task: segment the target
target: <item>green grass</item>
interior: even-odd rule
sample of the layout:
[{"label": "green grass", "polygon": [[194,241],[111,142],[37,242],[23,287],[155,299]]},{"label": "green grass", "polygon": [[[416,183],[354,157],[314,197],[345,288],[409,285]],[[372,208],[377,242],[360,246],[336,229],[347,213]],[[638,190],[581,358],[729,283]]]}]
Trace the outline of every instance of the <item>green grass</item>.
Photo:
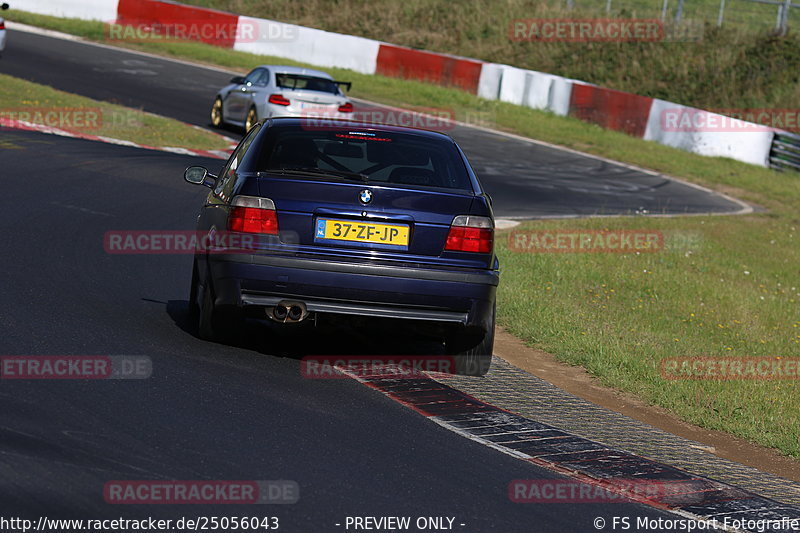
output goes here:
[{"label": "green grass", "polygon": [[632,218],[528,222],[513,231],[553,229],[632,229],[657,230],[665,234],[669,249],[653,253],[629,254],[607,253],[526,253],[509,250],[505,234],[499,236],[499,254],[503,272],[499,293],[499,320],[509,331],[532,346],[554,354],[563,362],[584,367],[608,386],[633,393],[651,404],[667,408],[685,420],[706,428],[725,431],[800,458],[800,385],[797,380],[751,381],[676,381],[663,379],[658,366],[664,358],[725,357],[798,357],[800,353],[800,275],[800,221],[796,217],[797,189],[785,212],[738,217]]},{"label": "green grass", "polygon": [[[253,2],[245,0],[189,0],[188,3],[415,47],[517,66],[586,81],[602,86],[702,108],[764,108],[795,109],[800,98],[800,8],[790,10],[793,32],[781,39],[770,35],[776,19],[776,7],[745,0],[727,0],[728,23],[720,31],[715,26],[720,0],[693,0],[685,2],[685,20],[698,23],[702,42],[609,43],[539,42],[512,42],[509,38],[509,24],[516,19],[543,18],[573,19],[619,17],[660,18],[661,0],[612,0],[612,11],[606,14],[604,0],[575,0],[576,10],[566,11],[566,0],[543,2],[535,0],[460,0],[456,10],[450,0],[339,0],[334,4],[327,0]],[[670,17],[677,6],[677,0],[670,0]]]},{"label": "green grass", "polygon": [[[573,10],[568,9],[566,0],[543,2],[532,0],[461,0],[458,10],[450,9],[451,4],[441,0],[410,0],[400,3],[389,0],[339,0],[333,9],[328,0],[307,0],[301,3],[290,0],[272,0],[268,2],[254,2],[247,0],[185,0],[190,4],[292,23],[398,43],[427,47],[429,43],[436,47],[448,46],[452,43],[474,47],[483,46],[488,52],[504,43],[494,40],[499,25],[502,34],[508,20],[546,16],[573,16],[649,18],[660,18],[663,4],[662,0],[611,0],[609,12],[607,0],[575,0]],[[766,5],[746,0],[726,0],[723,27],[729,30],[758,31],[775,28],[777,6]],[[717,23],[720,0],[693,0],[684,3],[682,20]],[[668,0],[667,20],[673,20],[678,4],[677,0]],[[790,23],[800,23],[800,10],[792,9],[790,13]],[[468,44],[468,40],[482,40],[481,44]],[[446,31],[458,27],[458,32]]]},{"label": "green grass", "polygon": [[[485,101],[460,91],[413,82],[326,68],[338,78],[354,81],[353,95],[396,105],[454,108],[459,118],[478,116],[498,128],[660,171],[739,196],[767,208],[766,212],[737,217],[635,218],[527,222],[522,228],[656,228],[671,237],[670,244],[686,233],[693,238],[662,252],[637,255],[603,254],[529,254],[508,251],[502,233],[498,237],[498,250],[504,271],[499,294],[499,321],[531,345],[549,351],[566,363],[583,365],[606,385],[637,394],[650,403],[666,407],[687,421],[706,427],[726,431],[800,458],[799,395],[796,381],[723,382],[667,381],[660,376],[656,363],[665,357],[720,356],[797,356],[800,352],[800,270],[800,234],[800,181],[796,174],[785,174],[720,158],[706,158],[606,130],[575,120],[506,104]],[[195,43],[144,43],[132,47],[244,71],[259,63],[292,63],[284,59],[259,57]],[[15,13],[16,20],[88,36],[103,37],[102,25]]]},{"label": "green grass", "polygon": [[60,91],[47,86],[0,74],[0,117],[15,121],[26,121],[84,134],[109,137],[155,147],[177,147],[210,150],[227,148],[229,143],[219,135],[170,119]]}]

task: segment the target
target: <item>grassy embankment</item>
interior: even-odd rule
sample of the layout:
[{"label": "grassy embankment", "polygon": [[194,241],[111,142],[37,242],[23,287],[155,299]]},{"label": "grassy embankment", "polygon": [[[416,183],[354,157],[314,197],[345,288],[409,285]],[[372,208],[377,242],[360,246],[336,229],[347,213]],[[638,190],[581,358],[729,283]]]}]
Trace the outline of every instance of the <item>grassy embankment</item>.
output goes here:
[{"label": "grassy embankment", "polygon": [[[573,11],[564,10],[565,2],[540,2],[533,0],[461,0],[456,10],[449,0],[339,0],[333,8],[328,0],[251,2],[247,0],[188,0],[188,3],[415,47],[517,66],[586,81],[602,86],[707,109],[774,108],[796,109],[800,99],[800,9],[790,9],[790,34],[784,38],[770,37],[776,18],[776,7],[745,0],[727,1],[727,23],[719,30],[715,27],[720,1],[716,0],[695,0],[685,3],[684,18],[690,24],[709,23],[701,42],[632,42],[628,43],[514,42],[508,38],[511,20],[537,18],[659,18],[662,3],[649,0],[612,0],[612,11],[606,14],[606,1],[577,0]],[[669,2],[671,18],[678,3]]]}]

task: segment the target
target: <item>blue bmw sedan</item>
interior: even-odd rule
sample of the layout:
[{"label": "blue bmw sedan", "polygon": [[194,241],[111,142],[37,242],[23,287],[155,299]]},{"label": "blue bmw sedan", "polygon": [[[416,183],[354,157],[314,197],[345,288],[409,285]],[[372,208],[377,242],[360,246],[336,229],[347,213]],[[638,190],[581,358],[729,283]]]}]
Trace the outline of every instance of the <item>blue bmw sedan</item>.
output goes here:
[{"label": "blue bmw sedan", "polygon": [[[211,189],[199,213],[197,228],[199,234],[217,238],[218,247],[197,249],[193,266],[190,303],[198,318],[199,335],[207,340],[225,341],[245,315],[284,324],[302,322],[322,315],[357,316],[383,320],[400,320],[440,340],[445,353],[453,355],[460,373],[483,376],[490,367],[494,338],[496,288],[499,281],[499,264],[494,252],[494,222],[490,198],[483,190],[464,153],[453,139],[443,133],[393,126],[323,119],[275,118],[256,124],[244,137],[217,177],[201,167],[187,168],[185,180]],[[232,240],[220,240],[219,235],[247,237],[247,246],[234,245]]]}]

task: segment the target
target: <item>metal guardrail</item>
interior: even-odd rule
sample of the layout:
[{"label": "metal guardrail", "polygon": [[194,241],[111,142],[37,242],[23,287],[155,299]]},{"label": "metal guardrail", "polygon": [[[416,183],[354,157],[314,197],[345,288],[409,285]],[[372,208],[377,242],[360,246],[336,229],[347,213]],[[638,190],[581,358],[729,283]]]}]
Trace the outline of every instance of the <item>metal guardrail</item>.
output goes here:
[{"label": "metal guardrail", "polygon": [[798,0],[623,0],[559,0],[558,5],[565,1],[568,11],[578,8],[588,12],[594,10],[599,13],[603,8],[607,16],[617,16],[639,18],[660,18],[663,22],[672,21],[677,27],[689,22],[700,23],[714,23],[718,26],[732,27],[737,26],[762,31],[774,23],[774,32],[784,36],[789,30],[790,25],[797,25],[800,7]]},{"label": "metal guardrail", "polygon": [[[782,35],[784,35],[788,32],[789,18],[791,8],[800,8],[800,4],[795,4],[790,0],[748,0],[748,1],[766,4],[777,5],[778,7],[776,26],[776,31]],[[721,7],[720,17],[722,17],[722,9]]]},{"label": "metal guardrail", "polygon": [[800,172],[800,135],[790,133],[776,132],[774,136],[770,153],[769,160],[770,166],[775,169],[782,170],[794,170]]}]

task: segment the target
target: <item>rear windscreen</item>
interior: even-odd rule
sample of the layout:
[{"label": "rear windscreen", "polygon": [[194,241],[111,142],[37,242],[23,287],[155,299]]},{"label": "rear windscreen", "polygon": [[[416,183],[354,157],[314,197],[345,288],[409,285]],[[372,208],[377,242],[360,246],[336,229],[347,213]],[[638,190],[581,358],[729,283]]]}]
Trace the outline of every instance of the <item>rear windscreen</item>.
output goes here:
[{"label": "rear windscreen", "polygon": [[300,90],[305,90],[323,92],[335,94],[339,94],[339,88],[334,82],[328,79],[316,77],[290,74],[283,74],[277,73],[276,78],[277,86],[281,88]]},{"label": "rear windscreen", "polygon": [[[312,169],[340,174],[339,179],[362,180],[371,183],[472,190],[472,185],[460,154],[452,141],[410,134],[341,129],[334,130],[309,131],[301,129],[270,129],[261,145],[256,171],[263,172],[289,170]],[[308,179],[319,179],[318,173]]]}]

